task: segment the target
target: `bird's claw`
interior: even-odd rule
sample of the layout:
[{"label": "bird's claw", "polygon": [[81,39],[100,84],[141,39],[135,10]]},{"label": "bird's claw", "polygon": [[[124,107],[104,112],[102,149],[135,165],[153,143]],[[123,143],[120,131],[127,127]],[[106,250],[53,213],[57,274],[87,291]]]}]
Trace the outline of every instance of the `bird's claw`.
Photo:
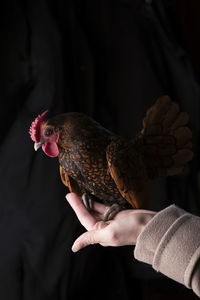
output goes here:
[{"label": "bird's claw", "polygon": [[117,204],[113,204],[113,205],[107,208],[104,214],[104,220],[105,222],[110,220],[114,218],[113,217],[121,210],[121,207]]},{"label": "bird's claw", "polygon": [[[104,211],[103,220],[106,221],[104,222],[109,221],[114,218],[114,217],[121,209],[121,207],[117,204],[116,203],[106,209],[105,213]],[[86,193],[85,192],[82,196],[82,201],[84,205],[88,211],[92,210],[93,206],[92,205],[92,200],[88,194]]]},{"label": "bird's claw", "polygon": [[84,193],[82,196],[82,201],[84,205],[87,209],[89,212],[92,208],[92,200],[87,193]]}]

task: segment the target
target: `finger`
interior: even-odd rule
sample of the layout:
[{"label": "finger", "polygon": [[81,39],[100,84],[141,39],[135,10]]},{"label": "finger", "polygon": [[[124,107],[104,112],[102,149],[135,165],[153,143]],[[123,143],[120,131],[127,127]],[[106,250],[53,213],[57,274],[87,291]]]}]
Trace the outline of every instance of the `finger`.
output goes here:
[{"label": "finger", "polygon": [[104,244],[105,240],[105,236],[103,228],[102,230],[92,230],[84,233],[76,240],[75,241],[72,247],[72,251],[75,252],[76,252],[84,248],[89,245],[96,244]]},{"label": "finger", "polygon": [[92,203],[92,210],[94,210],[94,211],[103,215],[104,214],[106,209],[107,209],[107,205],[106,207],[104,204],[94,201]]},{"label": "finger", "polygon": [[87,230],[91,230],[97,221],[96,221],[95,217],[91,215],[89,211],[87,210],[82,202],[81,198],[79,197],[74,193],[70,193],[66,195],[66,198],[69,203],[73,209],[77,216],[80,222]]},{"label": "finger", "polygon": [[138,213],[151,214],[156,214],[156,212],[155,211],[140,209],[134,209],[134,213]]}]

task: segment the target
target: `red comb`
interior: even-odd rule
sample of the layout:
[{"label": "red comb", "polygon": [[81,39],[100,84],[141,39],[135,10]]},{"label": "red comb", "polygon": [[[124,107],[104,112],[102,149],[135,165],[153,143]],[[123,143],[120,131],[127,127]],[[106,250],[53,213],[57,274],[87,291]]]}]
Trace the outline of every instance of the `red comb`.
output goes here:
[{"label": "red comb", "polygon": [[43,122],[44,122],[44,118],[45,116],[48,112],[48,110],[47,110],[40,115],[38,115],[38,117],[32,122],[29,132],[31,139],[35,142],[39,142],[40,140],[40,127]]}]

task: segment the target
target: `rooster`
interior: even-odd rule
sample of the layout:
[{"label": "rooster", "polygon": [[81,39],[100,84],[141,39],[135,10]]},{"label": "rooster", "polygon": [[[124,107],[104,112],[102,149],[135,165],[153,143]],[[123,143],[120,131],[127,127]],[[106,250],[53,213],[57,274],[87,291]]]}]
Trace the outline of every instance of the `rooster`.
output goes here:
[{"label": "rooster", "polygon": [[193,156],[191,139],[192,135],[191,131],[187,126],[189,119],[187,112],[180,112],[178,104],[171,101],[168,96],[163,96],[158,99],[154,105],[149,108],[143,121],[143,128],[135,138],[128,140],[111,132],[92,119],[82,113],[72,112],[55,116],[45,121],[47,111],[37,117],[30,127],[30,134],[31,138],[34,142],[34,149],[37,150],[41,147],[46,155],[53,157],[58,157],[60,166],[60,173],[62,181],[68,188],[70,192],[74,192],[82,196],[83,201],[88,209],[92,207],[92,198],[97,198],[109,207],[105,214],[105,220],[110,220],[118,211],[127,207],[127,204],[134,208],[145,208],[148,197],[149,180],[164,176],[180,174],[187,162],[191,161]]}]

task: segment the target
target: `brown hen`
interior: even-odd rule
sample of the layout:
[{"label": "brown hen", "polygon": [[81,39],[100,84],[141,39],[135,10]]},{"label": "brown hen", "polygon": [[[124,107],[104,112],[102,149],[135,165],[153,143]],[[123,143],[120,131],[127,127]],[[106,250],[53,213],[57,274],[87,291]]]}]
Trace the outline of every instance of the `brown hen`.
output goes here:
[{"label": "brown hen", "polygon": [[179,111],[179,107],[176,103],[172,102],[168,96],[161,96],[156,102],[147,112],[143,122],[143,128],[135,138],[131,140],[127,140],[120,136],[116,135],[104,128],[98,123],[84,114],[74,112],[58,115],[46,121],[45,118],[47,111],[35,119],[31,126],[30,131],[31,138],[35,143],[35,150],[42,146],[44,152],[51,157],[58,157],[60,166],[60,173],[62,181],[69,189],[70,192],[74,192],[80,195],[84,195],[83,200],[91,205],[90,198],[94,196],[111,208],[106,212],[105,219],[111,219],[116,212],[120,209],[126,208],[128,203],[134,208],[145,208],[148,197],[148,184],[150,179],[154,179],[163,176],[174,175],[180,173],[183,169],[186,163],[190,161],[193,156],[191,139],[193,135],[187,125],[189,118],[187,113]]}]

